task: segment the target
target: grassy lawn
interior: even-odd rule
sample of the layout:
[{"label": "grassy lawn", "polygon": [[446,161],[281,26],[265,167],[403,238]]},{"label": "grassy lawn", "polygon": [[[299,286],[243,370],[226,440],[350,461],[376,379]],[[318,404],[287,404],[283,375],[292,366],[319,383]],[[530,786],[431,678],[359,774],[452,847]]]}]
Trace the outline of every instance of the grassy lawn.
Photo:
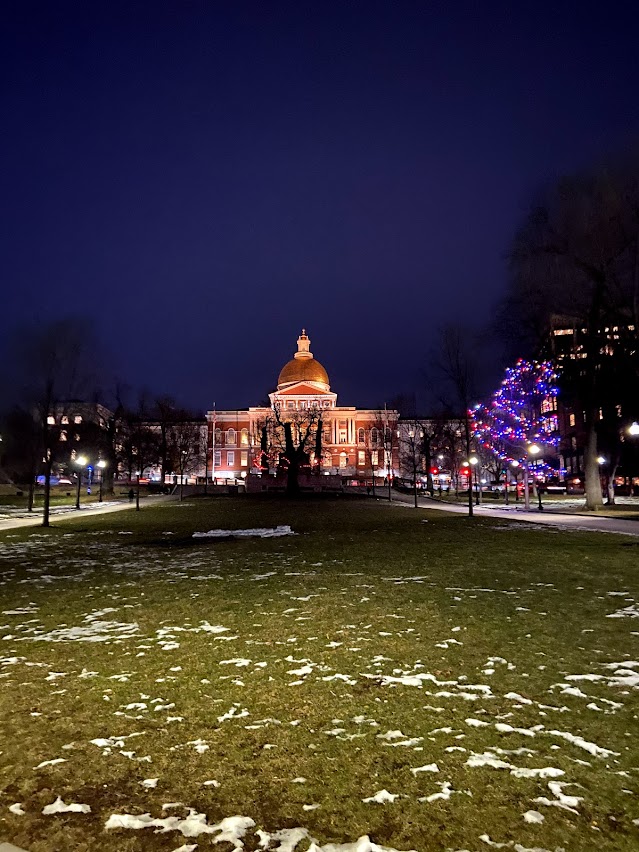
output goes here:
[{"label": "grassy lawn", "polygon": [[[480,519],[367,501],[264,502],[256,498],[211,498],[62,522],[47,531],[35,528],[0,534],[0,837],[34,852],[159,850],[232,849],[221,833],[232,839],[244,825],[244,847],[292,850],[297,833],[274,834],[300,826],[329,852],[368,833],[373,843],[399,850],[489,850],[496,842],[514,850],[638,850],[639,833],[639,756],[637,741],[639,702],[639,547],[632,537],[547,530],[507,520]],[[193,539],[193,531],[269,527],[289,523],[297,535],[278,538]],[[41,813],[60,796],[65,803],[88,805],[91,812]],[[215,828],[225,817],[246,817]],[[308,836],[295,849],[307,852]]]}]

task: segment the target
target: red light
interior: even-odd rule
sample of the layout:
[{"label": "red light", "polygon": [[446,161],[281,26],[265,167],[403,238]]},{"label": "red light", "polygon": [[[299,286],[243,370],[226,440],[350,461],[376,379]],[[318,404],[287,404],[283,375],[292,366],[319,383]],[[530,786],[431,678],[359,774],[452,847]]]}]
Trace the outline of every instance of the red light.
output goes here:
[{"label": "red light", "polygon": [[438,472],[439,472],[437,467],[433,467],[430,469],[430,473],[434,475],[438,474]]}]

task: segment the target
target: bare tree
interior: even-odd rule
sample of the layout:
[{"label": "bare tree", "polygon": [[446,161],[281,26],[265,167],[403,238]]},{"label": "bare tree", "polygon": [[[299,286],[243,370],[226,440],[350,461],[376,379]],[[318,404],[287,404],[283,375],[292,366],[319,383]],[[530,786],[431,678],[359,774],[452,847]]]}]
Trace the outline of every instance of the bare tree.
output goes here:
[{"label": "bare tree", "polygon": [[85,332],[87,321],[77,318],[69,318],[44,325],[35,325],[20,329],[16,334],[12,343],[16,368],[14,379],[23,403],[23,410],[30,412],[33,422],[33,430],[29,429],[26,434],[33,461],[29,474],[40,469],[44,474],[44,501],[42,525],[48,527],[50,523],[51,476],[54,464],[61,450],[60,433],[60,421],[70,400],[86,396],[91,381],[90,368],[94,366],[93,353],[89,353]]},{"label": "bare tree", "polygon": [[[443,382],[443,391],[442,401],[447,409],[457,412],[456,419],[463,424],[464,447],[467,460],[471,453],[471,438],[470,407],[476,392],[477,379],[476,374],[476,362],[470,350],[471,332],[459,325],[448,325],[443,328],[440,335],[440,343],[438,353],[433,356],[433,363]],[[473,516],[472,487],[468,488],[468,515]]]},{"label": "bare tree", "polygon": [[206,431],[202,422],[186,411],[175,412],[175,420],[169,428],[167,437],[168,445],[168,452],[167,457],[171,459],[173,470],[179,475],[180,491],[180,501],[183,497],[184,477],[197,472],[205,462],[206,456]]},{"label": "bare tree", "polygon": [[[570,317],[575,326],[583,330],[583,351],[565,365],[561,389],[576,398],[585,414],[586,444],[584,460],[587,508],[595,510],[601,506],[602,500],[598,455],[598,434],[607,388],[605,378],[607,360],[616,356],[621,364],[630,352],[636,351],[639,313],[639,169],[636,158],[620,164],[565,178],[547,191],[531,211],[516,237],[511,257],[512,282],[501,312],[511,328],[519,328],[531,346],[539,346],[549,333],[551,314]],[[632,341],[629,348],[608,337],[611,326],[633,327]],[[635,372],[634,387],[638,380]]]},{"label": "bare tree", "polygon": [[310,466],[310,451],[316,444],[316,435],[318,426],[321,422],[321,412],[318,406],[311,406],[303,410],[297,410],[289,411],[276,404],[273,408],[272,428],[273,438],[273,445],[280,448],[280,467],[286,470],[287,480],[286,491],[289,496],[296,496],[300,493],[299,476],[301,469],[305,466]]}]

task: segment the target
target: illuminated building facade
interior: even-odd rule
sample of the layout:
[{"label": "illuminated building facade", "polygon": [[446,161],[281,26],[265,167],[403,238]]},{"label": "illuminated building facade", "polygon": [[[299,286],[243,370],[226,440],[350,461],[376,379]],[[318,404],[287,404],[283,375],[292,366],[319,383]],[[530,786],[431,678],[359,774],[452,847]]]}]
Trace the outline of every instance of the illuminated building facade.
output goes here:
[{"label": "illuminated building facade", "polygon": [[[273,426],[277,420],[293,422],[296,430],[310,427],[313,437],[306,443],[311,469],[361,482],[384,479],[398,474],[398,415],[396,411],[361,409],[337,405],[337,393],[331,391],[328,373],[310,350],[311,342],[304,329],[297,341],[297,351],[280,371],[276,388],[269,396],[271,407],[253,407],[241,410],[212,410],[207,412],[208,433],[207,476],[215,481],[243,480],[249,474],[259,474],[262,454],[263,431],[266,424]],[[315,434],[320,421],[322,430],[321,459],[315,457],[317,444]],[[277,448],[270,447],[270,472],[274,474],[277,464]]]}]

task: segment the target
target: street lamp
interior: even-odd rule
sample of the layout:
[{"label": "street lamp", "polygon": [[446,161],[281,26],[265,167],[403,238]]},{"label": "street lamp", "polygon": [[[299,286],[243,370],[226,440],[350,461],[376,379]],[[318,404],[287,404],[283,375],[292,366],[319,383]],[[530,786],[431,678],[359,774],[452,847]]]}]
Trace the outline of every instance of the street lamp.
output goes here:
[{"label": "street lamp", "polygon": [[[518,475],[517,469],[519,466],[519,461],[514,459],[510,462],[510,466],[514,469],[515,475],[515,502],[518,502],[519,495],[518,494]],[[505,504],[508,505],[509,499],[509,483],[510,475],[507,467],[505,473],[506,484],[505,489]]]},{"label": "street lamp", "polygon": [[97,466],[100,470],[99,493],[99,502],[103,502],[103,486],[104,470],[107,466],[108,462],[104,460],[100,460],[97,462]]},{"label": "street lamp", "polygon": [[88,459],[83,456],[78,456],[75,460],[75,464],[79,467],[77,478],[77,484],[76,499],[75,508],[79,510],[80,508],[80,494],[82,475],[82,471],[88,463]]},{"label": "street lamp", "polygon": [[635,437],[639,436],[639,423],[635,421],[629,426],[627,431],[630,436]]},{"label": "street lamp", "polygon": [[[526,475],[528,472],[531,454],[534,458],[541,452],[541,448],[538,445],[533,443],[528,446],[528,452],[526,468]],[[543,507],[541,498],[541,494],[538,483],[534,484],[537,492],[538,504],[538,510],[543,512]],[[526,476],[526,509],[530,510],[530,504],[528,488],[528,476]]]},{"label": "street lamp", "polygon": [[474,455],[469,456],[469,462],[472,467],[471,472],[469,483],[469,488],[472,483],[473,475],[474,471],[474,476],[476,489],[475,504],[477,507],[480,503],[480,489],[478,479],[478,471],[477,466],[480,460]]}]

